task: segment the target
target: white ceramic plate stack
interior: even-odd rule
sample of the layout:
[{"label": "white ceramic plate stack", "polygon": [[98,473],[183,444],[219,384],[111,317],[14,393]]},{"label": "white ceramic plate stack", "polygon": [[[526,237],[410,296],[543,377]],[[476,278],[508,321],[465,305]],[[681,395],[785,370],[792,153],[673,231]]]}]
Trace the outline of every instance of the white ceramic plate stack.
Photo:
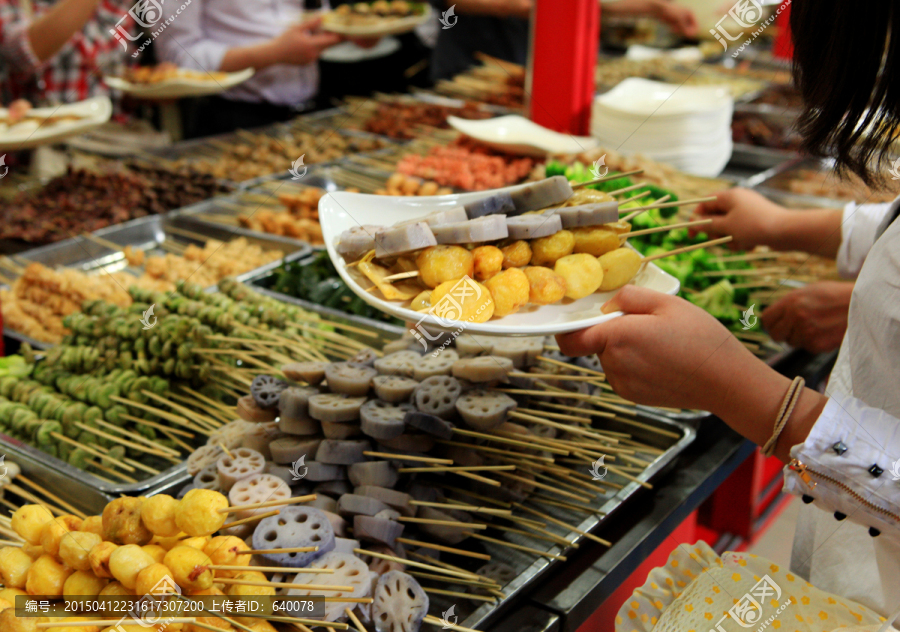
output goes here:
[{"label": "white ceramic plate stack", "polygon": [[731,156],[732,148],[731,124],[734,105],[728,89],[724,87],[696,87],[665,83],[638,78],[628,78],[608,92],[596,98],[593,106],[591,132],[603,146],[628,154],[638,154],[671,165],[684,172],[700,176],[715,177],[723,170]]}]

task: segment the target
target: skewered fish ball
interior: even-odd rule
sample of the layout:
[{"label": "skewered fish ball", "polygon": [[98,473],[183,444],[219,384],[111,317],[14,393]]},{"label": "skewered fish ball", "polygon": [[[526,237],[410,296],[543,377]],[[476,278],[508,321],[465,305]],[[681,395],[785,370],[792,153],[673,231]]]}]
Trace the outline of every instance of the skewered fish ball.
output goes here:
[{"label": "skewered fish ball", "polygon": [[157,544],[152,544],[141,547],[149,555],[158,563],[162,563],[164,557],[168,550]]},{"label": "skewered fish ball", "polygon": [[445,282],[460,279],[465,276],[474,277],[474,259],[472,253],[460,246],[448,245],[439,245],[424,249],[416,258],[416,264],[419,271],[419,279],[426,287],[435,288]]},{"label": "skewered fish ball", "polygon": [[101,596],[108,596],[112,597],[123,596],[130,596],[135,595],[135,592],[126,588],[118,581],[111,581],[100,593]]},{"label": "skewered fish ball", "polygon": [[157,562],[142,569],[136,576],[134,590],[137,595],[149,595],[168,578],[170,577],[170,571],[168,567],[161,562]]},{"label": "skewered fish ball", "polygon": [[109,560],[109,568],[113,577],[128,589],[134,590],[135,588],[138,574],[145,568],[154,564],[155,560],[138,545],[122,545],[111,553]]},{"label": "skewered fish ball", "polygon": [[605,227],[582,227],[571,230],[574,236],[574,253],[586,253],[597,257],[620,248],[620,240],[619,236],[616,232]]},{"label": "skewered fish ball", "polygon": [[128,544],[143,545],[149,543],[153,535],[141,521],[141,510],[144,498],[121,497],[113,500],[105,507],[102,516],[103,536],[104,540],[120,544]]},{"label": "skewered fish ball", "polygon": [[[69,524],[75,524],[74,522],[65,520],[63,515],[45,524],[41,536],[41,545],[47,553],[55,556],[59,554],[60,540],[68,533],[72,530],[77,530],[69,527]],[[79,527],[81,520],[72,515],[72,518],[76,518]]]},{"label": "skewered fish ball", "polygon": [[33,562],[28,571],[26,582],[26,591],[32,595],[45,595],[55,597],[61,597],[64,593],[64,585],[67,578],[74,572],[50,555],[44,555]]},{"label": "skewered fish ball", "polygon": [[502,268],[510,268],[514,267],[519,268],[529,265],[532,258],[532,249],[528,242],[523,240],[519,240],[501,248],[504,258],[502,264]]},{"label": "skewered fish ball", "polygon": [[557,261],[553,270],[566,281],[566,297],[575,300],[583,298],[593,293],[600,287],[603,277],[603,270],[597,258],[588,253],[574,254],[563,257]]},{"label": "skewered fish ball", "polygon": [[102,516],[88,516],[82,523],[80,531],[93,533],[102,536]]},{"label": "skewered fish ball", "polygon": [[94,596],[99,595],[100,591],[106,586],[108,580],[97,577],[89,571],[76,571],[66,579],[63,588],[63,594],[68,597],[85,596]]},{"label": "skewered fish ball", "polygon": [[14,531],[27,542],[34,545],[39,545],[41,541],[41,537],[44,526],[54,518],[51,512],[45,507],[41,505],[24,505],[15,511],[11,519],[11,526]]},{"label": "skewered fish ball", "polygon": [[[440,308],[439,302],[449,295],[449,309],[440,309],[437,315],[442,318],[447,318],[466,322],[483,323],[489,321],[494,312],[494,302],[490,293],[485,286],[473,280],[465,281],[457,280],[443,282],[432,291],[431,300],[433,306]],[[460,287],[462,283],[466,283],[464,287]]]},{"label": "skewered fish ball", "polygon": [[227,514],[216,511],[228,507],[228,499],[220,493],[211,490],[195,489],[188,492],[180,502],[176,515],[176,525],[189,536],[203,536],[211,534],[219,530],[225,523],[227,519]]},{"label": "skewered fish ball", "polygon": [[79,531],[73,531],[64,535],[59,544],[59,557],[68,566],[78,571],[91,571],[90,553],[94,547],[101,543],[102,540],[100,536],[94,533]]},{"label": "skewered fish ball", "polygon": [[600,291],[611,291],[621,288],[633,279],[640,269],[643,262],[641,256],[635,251],[629,248],[618,248],[599,257],[599,262],[603,270],[603,280],[600,286]]},{"label": "skewered fish ball", "polygon": [[163,563],[170,569],[172,579],[182,588],[188,590],[204,590],[213,586],[213,573],[209,568],[211,562],[209,557],[202,551],[192,547],[184,546],[177,546],[168,552]]},{"label": "skewered fish ball", "polygon": [[0,577],[4,586],[11,588],[25,588],[28,571],[33,562],[32,558],[17,547],[4,547],[0,552]]},{"label": "skewered fish ball", "polygon": [[155,536],[164,537],[173,537],[179,534],[180,530],[176,522],[176,518],[179,501],[168,495],[160,494],[146,499],[141,507],[141,518],[143,523]]},{"label": "skewered fish ball", "polygon": [[[207,544],[203,551],[210,559],[213,565],[228,566],[246,566],[250,564],[251,559],[251,555],[242,552],[250,550],[243,540],[235,536],[218,536],[211,539]],[[216,570],[216,577],[233,577],[237,573],[233,571]]]},{"label": "skewered fish ball", "polygon": [[498,247],[490,246],[479,246],[471,251],[474,258],[474,275],[476,280],[483,282],[499,273],[503,269],[504,254]]},{"label": "skewered fish ball", "polygon": [[575,238],[572,232],[568,230],[560,230],[554,234],[546,237],[535,239],[531,241],[532,254],[531,265],[539,265],[548,266],[552,265],[561,258],[571,254],[575,246]]},{"label": "skewered fish ball", "polygon": [[523,269],[529,283],[529,302],[539,305],[547,305],[555,303],[561,300],[566,294],[566,283],[565,279],[548,268],[534,266]]},{"label": "skewered fish ball", "polygon": [[510,268],[495,275],[486,281],[485,285],[489,291],[494,302],[494,316],[501,317],[513,314],[527,304],[529,299],[530,287],[528,279],[522,270],[515,268]]},{"label": "skewered fish ball", "polygon": [[113,575],[110,569],[110,558],[112,554],[119,546],[111,542],[101,542],[91,549],[88,557],[93,573],[99,577],[112,579]]},{"label": "skewered fish ball", "polygon": [[16,617],[14,608],[8,608],[0,612],[0,630],[7,632],[38,632],[37,624],[44,621],[45,617],[24,617],[20,618]]}]

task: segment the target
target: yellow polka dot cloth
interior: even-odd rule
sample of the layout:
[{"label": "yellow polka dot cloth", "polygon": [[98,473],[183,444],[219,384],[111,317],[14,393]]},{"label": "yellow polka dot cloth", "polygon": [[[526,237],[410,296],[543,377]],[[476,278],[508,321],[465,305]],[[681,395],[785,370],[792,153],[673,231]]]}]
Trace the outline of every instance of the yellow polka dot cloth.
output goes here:
[{"label": "yellow polka dot cloth", "polygon": [[761,557],[744,553],[726,552],[721,558],[703,541],[692,545],[681,545],[672,552],[665,567],[652,569],[646,581],[621,608],[616,619],[616,632],[830,632],[841,629],[857,632],[879,632],[886,618],[855,602],[825,593],[783,568]]}]

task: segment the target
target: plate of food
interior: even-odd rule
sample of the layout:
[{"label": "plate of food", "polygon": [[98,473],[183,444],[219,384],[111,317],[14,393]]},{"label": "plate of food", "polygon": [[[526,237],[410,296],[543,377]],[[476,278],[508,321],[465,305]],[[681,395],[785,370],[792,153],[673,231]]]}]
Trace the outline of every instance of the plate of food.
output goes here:
[{"label": "plate of food", "polygon": [[203,96],[220,93],[238,85],[252,77],[255,71],[252,67],[236,72],[209,72],[177,67],[173,64],[164,63],[156,66],[129,68],[122,77],[107,76],[103,79],[110,87],[137,98],[158,99],[168,99]]},{"label": "plate of food", "polygon": [[447,116],[447,123],[454,129],[497,150],[513,154],[540,157],[545,157],[549,154],[573,154],[591,150],[598,146],[599,141],[591,137],[583,137],[560,133],[537,124],[519,115],[508,115],[482,120],[470,120],[452,116]]},{"label": "plate of food", "polygon": [[606,193],[590,189],[574,190],[563,175],[540,181],[486,192],[407,198],[332,191],[319,201],[319,217],[326,247],[337,271],[350,288],[367,303],[408,323],[442,330],[495,335],[549,335],[574,331],[612,319],[620,313],[604,314],[600,309],[622,286],[631,283],[674,295],[680,288],[679,281],[642,257],[626,243],[631,225],[619,219],[618,202]]},{"label": "plate of food", "polygon": [[372,2],[359,2],[341,5],[323,15],[322,28],[331,32],[351,37],[383,37],[408,32],[428,21],[431,15],[431,6],[424,2],[412,2],[405,0],[376,0]]},{"label": "plate of food", "polygon": [[25,102],[19,102],[13,107],[0,109],[0,151],[20,150],[59,141],[101,126],[109,120],[112,113],[112,104],[107,96],[98,96],[83,101],[57,106],[33,108]]}]

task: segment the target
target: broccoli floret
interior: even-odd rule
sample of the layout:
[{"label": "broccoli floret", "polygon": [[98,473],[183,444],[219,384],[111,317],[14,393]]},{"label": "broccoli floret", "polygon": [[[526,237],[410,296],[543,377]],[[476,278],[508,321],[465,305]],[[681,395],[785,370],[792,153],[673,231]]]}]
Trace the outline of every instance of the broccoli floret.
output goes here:
[{"label": "broccoli floret", "polygon": [[551,177],[559,175],[566,175],[566,165],[555,161],[547,163],[545,170],[545,177]]},{"label": "broccoli floret", "polygon": [[725,325],[729,326],[741,318],[741,313],[734,304],[735,290],[728,280],[723,279],[699,293],[687,295],[687,299],[694,304],[702,308]]}]

